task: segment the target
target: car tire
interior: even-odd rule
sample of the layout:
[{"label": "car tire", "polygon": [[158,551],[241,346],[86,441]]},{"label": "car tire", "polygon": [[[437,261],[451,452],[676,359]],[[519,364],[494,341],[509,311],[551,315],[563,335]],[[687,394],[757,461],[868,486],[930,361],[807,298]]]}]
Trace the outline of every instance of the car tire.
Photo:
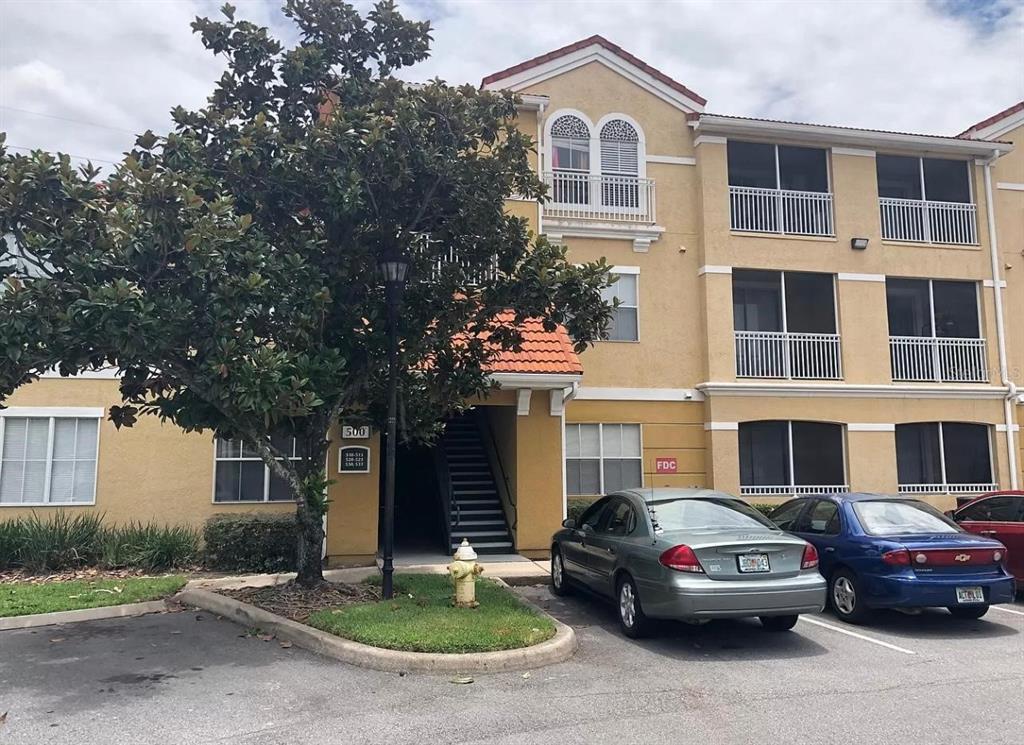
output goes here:
[{"label": "car tire", "polygon": [[626,636],[633,639],[637,639],[649,636],[651,629],[651,623],[644,613],[636,585],[632,577],[625,573],[619,579],[616,586],[616,605],[618,610],[620,627]]},{"label": "car tire", "polygon": [[973,606],[960,606],[946,607],[950,614],[956,618],[961,619],[969,620],[982,618],[989,610],[989,605],[975,605]]},{"label": "car tire", "polygon": [[795,614],[794,615],[772,616],[763,616],[759,618],[762,625],[765,630],[773,632],[783,632],[791,630],[798,621],[799,616]]},{"label": "car tire", "polygon": [[855,574],[847,569],[839,569],[829,578],[828,589],[828,602],[833,612],[840,620],[853,624],[861,624],[868,620],[871,614],[869,609],[863,604],[863,595],[860,582]]},{"label": "car tire", "polygon": [[571,594],[572,590],[561,553],[558,548],[553,548],[551,558],[551,580],[550,584],[552,593],[557,596],[565,596]]}]

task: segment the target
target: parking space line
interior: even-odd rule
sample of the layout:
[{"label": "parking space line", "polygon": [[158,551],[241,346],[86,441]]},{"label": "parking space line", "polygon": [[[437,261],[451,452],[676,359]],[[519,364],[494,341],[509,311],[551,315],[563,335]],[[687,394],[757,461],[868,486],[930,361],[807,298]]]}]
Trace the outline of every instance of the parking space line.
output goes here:
[{"label": "parking space line", "polygon": [[837,626],[812,618],[803,615],[798,619],[802,622],[805,622],[828,629],[871,643],[908,655],[915,655],[915,652],[881,640],[877,639]]},{"label": "parking space line", "polygon": [[996,610],[1017,615],[1024,616],[1024,612],[1017,610],[1006,608],[996,605],[991,605],[990,608]]}]

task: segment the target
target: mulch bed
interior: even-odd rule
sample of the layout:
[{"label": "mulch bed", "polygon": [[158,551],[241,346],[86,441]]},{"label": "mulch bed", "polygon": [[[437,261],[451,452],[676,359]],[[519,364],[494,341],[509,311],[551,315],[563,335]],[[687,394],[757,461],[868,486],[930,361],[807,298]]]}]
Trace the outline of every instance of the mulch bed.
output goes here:
[{"label": "mulch bed", "polygon": [[161,572],[147,572],[132,569],[116,570],[105,570],[92,568],[60,570],[46,573],[32,573],[22,569],[0,571],[0,584],[46,584],[55,582],[78,581],[87,581],[111,579],[124,579],[143,576],[152,576]]},{"label": "mulch bed", "polygon": [[380,588],[365,584],[325,583],[313,588],[305,588],[293,582],[288,582],[282,585],[233,589],[217,588],[215,592],[298,622],[305,622],[313,612],[358,603],[377,601],[381,599]]}]

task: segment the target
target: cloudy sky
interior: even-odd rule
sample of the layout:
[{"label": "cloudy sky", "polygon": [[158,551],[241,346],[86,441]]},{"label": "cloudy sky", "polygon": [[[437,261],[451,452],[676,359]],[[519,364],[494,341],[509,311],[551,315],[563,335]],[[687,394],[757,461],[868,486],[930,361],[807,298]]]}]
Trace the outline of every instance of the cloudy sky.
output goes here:
[{"label": "cloudy sky", "polygon": [[[412,81],[438,76],[453,82],[478,82],[483,76],[595,33],[601,34],[703,95],[713,112],[879,128],[952,134],[1024,97],[1024,0],[543,0],[399,0],[408,16],[433,21],[433,59],[403,74]],[[194,15],[216,15],[220,0],[0,0],[0,127],[13,147],[59,150],[100,162],[116,160],[140,130],[166,131],[172,105],[200,106],[223,66],[204,50],[188,26]],[[239,15],[269,26],[286,42],[295,37],[279,10],[280,0],[234,0]]]}]

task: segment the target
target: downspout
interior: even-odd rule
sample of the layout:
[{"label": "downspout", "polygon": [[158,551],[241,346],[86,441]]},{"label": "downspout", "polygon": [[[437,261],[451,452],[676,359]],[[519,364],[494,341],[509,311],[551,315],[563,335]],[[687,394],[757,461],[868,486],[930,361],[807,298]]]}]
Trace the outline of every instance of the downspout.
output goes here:
[{"label": "downspout", "polygon": [[983,168],[991,266],[993,284],[1000,380],[1002,385],[1008,389],[1004,400],[1004,413],[1008,461],[1010,472],[1010,488],[1014,490],[1018,489],[1016,444],[1013,429],[1014,425],[1013,408],[1017,395],[1017,388],[1014,382],[1009,378],[1005,337],[1005,331],[996,226],[991,174],[991,166],[1000,155],[995,150],[991,157],[982,163]]},{"label": "downspout", "polygon": [[563,522],[567,517],[567,496],[566,465],[565,422],[565,405],[577,395],[579,386],[579,382],[573,382],[571,387],[563,390],[562,406],[560,416],[561,435],[560,433],[562,463],[561,468],[562,496],[562,516]]}]

